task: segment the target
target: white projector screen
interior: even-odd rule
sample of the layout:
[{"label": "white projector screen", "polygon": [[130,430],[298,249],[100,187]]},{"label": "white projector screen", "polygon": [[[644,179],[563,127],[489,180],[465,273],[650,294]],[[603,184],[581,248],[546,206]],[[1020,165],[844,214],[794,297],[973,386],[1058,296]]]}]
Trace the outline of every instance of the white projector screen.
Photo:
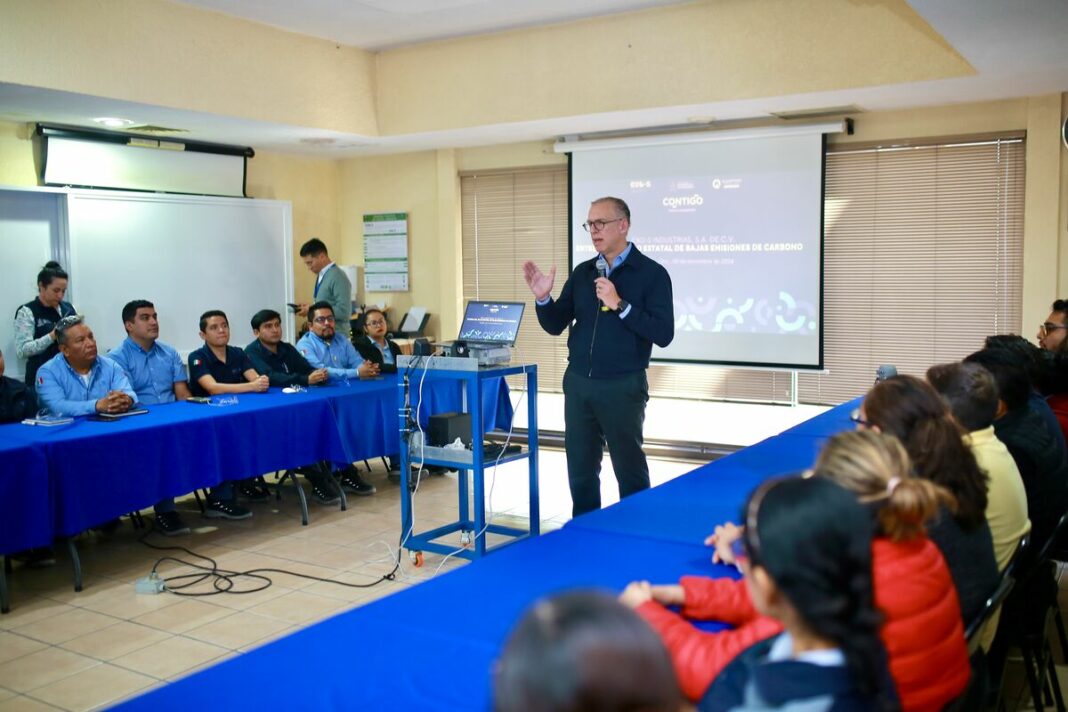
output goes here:
[{"label": "white projector screen", "polygon": [[572,267],[595,256],[588,234],[581,228],[592,200],[606,196],[620,197],[628,203],[632,216],[629,238],[643,253],[661,263],[671,274],[674,294],[675,337],[668,349],[653,348],[654,361],[705,363],[805,369],[822,369],[822,270],[823,134],[808,134],[576,150],[571,155]]}]

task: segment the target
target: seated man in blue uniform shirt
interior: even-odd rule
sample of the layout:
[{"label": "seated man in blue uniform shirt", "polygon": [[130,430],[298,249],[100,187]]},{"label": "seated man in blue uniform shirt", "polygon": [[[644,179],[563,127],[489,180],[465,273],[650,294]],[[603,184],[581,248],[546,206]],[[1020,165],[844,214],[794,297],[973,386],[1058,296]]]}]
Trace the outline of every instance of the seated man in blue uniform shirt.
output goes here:
[{"label": "seated man in blue uniform shirt", "polygon": [[[124,306],[121,317],[128,336],[118,347],[109,352],[107,357],[121,367],[127,376],[141,404],[154,404],[171,403],[189,398],[190,394],[185,367],[180,356],[174,348],[158,340],[159,332],[158,316],[153,304],[145,300],[134,300]],[[166,498],[154,505],[156,529],[168,536],[187,534],[191,531],[177,512],[173,498]]]},{"label": "seated man in blue uniform shirt", "polygon": [[41,367],[36,376],[36,389],[41,405],[56,416],[77,416],[101,413],[125,413],[137,403],[137,396],[123,370],[108,359],[99,357],[93,332],[83,321],[83,317],[79,315],[64,318],[57,322],[55,333],[60,352]]},{"label": "seated man in blue uniform shirt", "polygon": [[[191,394],[202,397],[224,394],[263,393],[269,389],[269,377],[257,373],[244,350],[229,345],[230,333],[228,319],[225,313],[219,310],[210,310],[200,316],[200,336],[205,342],[204,346],[192,352],[188,358]],[[252,517],[252,511],[237,503],[233,481],[227,481],[211,490],[204,512],[206,517],[236,520]],[[241,492],[249,501],[266,501],[270,496],[269,492],[254,480],[241,480],[240,486]]]},{"label": "seated man in blue uniform shirt", "polygon": [[[298,352],[315,368],[325,368],[331,381],[336,381],[357,378],[369,378],[379,375],[379,365],[362,359],[348,339],[336,336],[333,310],[329,303],[320,300],[309,307],[308,312],[310,330],[297,343]],[[349,462],[342,471],[341,485],[359,497],[375,494],[376,488],[361,478],[354,466]]]}]

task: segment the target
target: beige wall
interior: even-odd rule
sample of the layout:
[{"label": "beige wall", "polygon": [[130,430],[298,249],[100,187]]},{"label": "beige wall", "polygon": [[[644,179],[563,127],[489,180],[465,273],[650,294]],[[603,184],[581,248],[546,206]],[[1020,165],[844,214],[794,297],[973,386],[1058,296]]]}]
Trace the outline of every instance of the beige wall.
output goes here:
[{"label": "beige wall", "polygon": [[0,122],[0,185],[19,186],[32,186],[38,183],[28,125]]},{"label": "beige wall", "polygon": [[246,192],[252,198],[287,200],[292,202],[294,291],[296,302],[311,302],[316,278],[302,263],[298,253],[301,245],[313,236],[324,240],[331,255],[342,264],[343,245],[340,237],[339,212],[339,167],[336,161],[270,153],[259,153],[247,163]]},{"label": "beige wall", "polygon": [[377,57],[377,103],[382,134],[408,133],[605,112],[784,95],[971,75],[974,70],[902,0],[720,0],[697,2],[550,26],[423,44],[382,52]]},{"label": "beige wall", "polygon": [[164,0],[0,0],[0,81],[248,119],[371,135],[378,134],[374,103],[374,56],[369,52]]},{"label": "beige wall", "polygon": [[352,264],[363,264],[363,215],[368,213],[407,212],[409,217],[409,269],[411,290],[407,292],[371,292],[365,294],[366,303],[390,307],[390,322],[395,328],[397,320],[413,305],[425,306],[433,315],[428,328],[434,336],[441,335],[442,311],[455,299],[455,275],[449,268],[452,246],[458,238],[455,231],[442,235],[443,220],[448,220],[448,209],[443,210],[439,196],[440,186],[438,173],[441,165],[436,151],[371,157],[342,161],[340,171],[340,219],[343,261]]},{"label": "beige wall", "polygon": [[372,53],[168,0],[0,0],[0,81],[239,118],[374,136],[400,134],[654,107],[693,104],[967,76],[975,70],[902,0],[706,0],[549,26],[435,42]]}]

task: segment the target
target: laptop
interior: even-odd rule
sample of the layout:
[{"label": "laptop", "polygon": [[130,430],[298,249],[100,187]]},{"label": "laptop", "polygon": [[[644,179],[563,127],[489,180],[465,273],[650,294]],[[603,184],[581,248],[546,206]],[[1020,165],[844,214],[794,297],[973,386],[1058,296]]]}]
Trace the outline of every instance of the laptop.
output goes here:
[{"label": "laptop", "polygon": [[519,324],[523,318],[523,309],[528,306],[522,302],[491,302],[469,301],[460,328],[460,332],[456,339],[467,344],[472,352],[486,352],[486,358],[480,357],[479,362],[488,361],[484,365],[507,363],[511,355],[507,348],[516,345],[516,339],[519,335]]}]

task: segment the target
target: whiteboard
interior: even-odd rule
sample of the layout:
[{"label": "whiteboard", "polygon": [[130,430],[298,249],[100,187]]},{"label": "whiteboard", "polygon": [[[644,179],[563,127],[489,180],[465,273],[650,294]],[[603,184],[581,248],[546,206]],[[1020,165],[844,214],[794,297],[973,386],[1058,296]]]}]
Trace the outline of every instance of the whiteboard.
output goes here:
[{"label": "whiteboard", "polygon": [[252,341],[250,317],[262,308],[271,308],[282,314],[284,334],[292,342],[293,318],[285,304],[293,301],[292,269],[291,203],[280,201],[82,190],[68,191],[69,263],[73,302],[92,327],[101,353],[117,347],[126,336],[121,317],[122,306],[133,299],[146,299],[154,303],[160,320],[160,340],[175,347],[184,356],[204,344],[199,336],[199,317],[205,310],[222,309],[229,317],[232,345],[242,347]]},{"label": "whiteboard", "polygon": [[0,332],[0,344],[5,360],[5,375],[22,381],[26,361],[16,358],[13,326],[15,310],[37,296],[36,276],[47,261],[54,258],[55,247],[61,240],[65,228],[61,209],[66,197],[59,193],[50,191],[37,192],[10,190],[0,190],[0,286],[0,314],[2,318]]}]

